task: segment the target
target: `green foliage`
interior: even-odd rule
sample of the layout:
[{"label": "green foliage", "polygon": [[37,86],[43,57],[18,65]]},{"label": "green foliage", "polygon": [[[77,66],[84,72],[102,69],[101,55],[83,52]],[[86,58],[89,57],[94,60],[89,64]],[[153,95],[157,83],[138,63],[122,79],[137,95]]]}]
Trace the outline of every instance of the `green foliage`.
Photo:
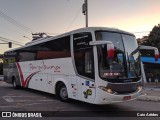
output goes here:
[{"label": "green foliage", "polygon": [[160,24],[156,25],[158,26],[154,26],[148,37],[148,39],[146,43],[144,43],[144,45],[153,46],[157,47],[160,51]]},{"label": "green foliage", "polygon": [[[146,41],[142,43],[141,44],[141,45],[152,46],[157,47],[159,50],[160,52],[160,25],[159,23],[156,27],[155,25],[149,35],[145,37]],[[153,57],[154,55],[154,54],[153,50],[142,50],[140,51],[141,55],[142,56],[149,57]],[[142,40],[144,39],[144,37],[141,39],[139,40]]]}]

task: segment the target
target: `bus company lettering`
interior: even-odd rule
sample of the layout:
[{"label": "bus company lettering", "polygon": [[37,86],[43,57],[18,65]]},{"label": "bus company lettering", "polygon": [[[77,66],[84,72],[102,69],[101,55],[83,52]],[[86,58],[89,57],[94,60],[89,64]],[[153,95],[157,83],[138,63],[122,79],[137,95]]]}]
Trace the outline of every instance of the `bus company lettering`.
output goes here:
[{"label": "bus company lettering", "polygon": [[60,68],[61,67],[57,66],[46,65],[43,60],[40,65],[33,65],[31,62],[30,65],[29,63],[30,71],[36,70],[40,71],[49,70],[53,70],[55,72],[60,72]]}]

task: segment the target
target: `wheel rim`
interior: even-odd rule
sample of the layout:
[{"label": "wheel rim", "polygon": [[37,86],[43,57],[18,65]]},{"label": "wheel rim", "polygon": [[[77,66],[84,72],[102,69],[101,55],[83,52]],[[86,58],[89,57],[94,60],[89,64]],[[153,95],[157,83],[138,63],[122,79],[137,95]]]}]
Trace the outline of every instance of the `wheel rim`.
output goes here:
[{"label": "wheel rim", "polygon": [[68,95],[66,87],[62,87],[60,90],[60,96],[63,100],[67,100],[68,99]]}]

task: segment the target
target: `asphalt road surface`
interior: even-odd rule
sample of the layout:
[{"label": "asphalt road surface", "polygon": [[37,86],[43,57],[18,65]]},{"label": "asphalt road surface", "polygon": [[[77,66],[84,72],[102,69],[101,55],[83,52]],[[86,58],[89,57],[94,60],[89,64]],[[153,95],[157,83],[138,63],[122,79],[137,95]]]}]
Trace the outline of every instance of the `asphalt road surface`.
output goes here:
[{"label": "asphalt road surface", "polygon": [[[160,117],[160,112],[157,113],[159,117],[155,117],[151,116],[149,117],[145,117],[142,115],[148,113],[153,113],[156,115],[158,110],[159,111],[160,111],[160,102],[144,101],[136,100],[128,102],[114,104],[108,105],[94,105],[78,101],[74,101],[74,100],[68,103],[61,102],[60,100],[56,98],[56,96],[42,92],[37,91],[28,89],[18,89],[16,90],[12,88],[12,85],[10,85],[2,81],[0,81],[0,111],[2,112],[7,111],[26,113],[27,111],[27,114],[31,112],[38,112],[42,114],[42,118],[44,116],[56,117],[56,119],[77,119],[81,119],[81,117],[83,117],[89,119],[94,119],[99,120],[97,119],[102,119],[106,120],[107,118],[112,119],[117,119],[128,120],[128,116],[130,120],[135,119],[139,120],[144,119],[148,119],[148,120],[152,119],[156,119],[158,120]],[[134,116],[134,118],[130,117]],[[135,117],[138,116],[140,117]],[[17,119],[19,118],[14,118]]]}]

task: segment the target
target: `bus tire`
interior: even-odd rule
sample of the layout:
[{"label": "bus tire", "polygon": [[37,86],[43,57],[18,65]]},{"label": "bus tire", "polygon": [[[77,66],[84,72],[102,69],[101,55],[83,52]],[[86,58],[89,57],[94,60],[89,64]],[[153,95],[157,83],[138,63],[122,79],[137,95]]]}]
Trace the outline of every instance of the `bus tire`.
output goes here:
[{"label": "bus tire", "polygon": [[66,102],[68,102],[69,101],[67,89],[65,85],[63,84],[62,83],[59,87],[58,92],[58,97],[59,97],[61,101]]}]

